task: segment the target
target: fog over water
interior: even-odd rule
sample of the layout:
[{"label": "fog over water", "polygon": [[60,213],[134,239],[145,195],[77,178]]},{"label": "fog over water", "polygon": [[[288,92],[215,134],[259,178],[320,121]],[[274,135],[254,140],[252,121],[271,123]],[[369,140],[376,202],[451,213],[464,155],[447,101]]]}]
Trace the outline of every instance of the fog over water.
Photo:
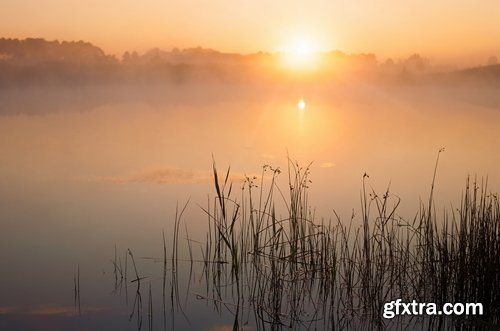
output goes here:
[{"label": "fog over water", "polygon": [[[497,87],[486,84],[449,85],[436,83],[399,85],[350,80],[325,83],[250,84],[221,82],[132,86],[112,86],[4,88],[1,92],[0,137],[0,224],[1,228],[0,259],[6,267],[0,281],[0,306],[72,305],[72,276],[78,263],[86,280],[104,279],[109,274],[115,245],[132,248],[138,256],[158,256],[162,250],[161,230],[171,228],[176,206],[190,200],[184,219],[193,238],[203,240],[206,217],[200,207],[206,206],[208,196],[214,196],[212,173],[213,158],[222,173],[230,166],[235,187],[241,186],[244,175],[260,176],[264,164],[281,167],[280,184],[287,189],[287,156],[305,166],[311,162],[310,206],[315,208],[317,220],[333,218],[333,208],[347,222],[353,212],[360,214],[359,196],[364,173],[369,175],[368,185],[382,195],[390,183],[390,192],[401,199],[399,215],[410,220],[418,212],[420,201],[428,197],[438,150],[446,148],[440,157],[435,192],[437,213],[457,207],[468,175],[487,181],[492,192],[500,190],[500,152],[500,95]],[[91,293],[105,292],[109,282],[86,284],[88,305],[107,305],[107,299],[92,299]],[[306,104],[304,110],[297,109],[297,104],[302,97]]]}]

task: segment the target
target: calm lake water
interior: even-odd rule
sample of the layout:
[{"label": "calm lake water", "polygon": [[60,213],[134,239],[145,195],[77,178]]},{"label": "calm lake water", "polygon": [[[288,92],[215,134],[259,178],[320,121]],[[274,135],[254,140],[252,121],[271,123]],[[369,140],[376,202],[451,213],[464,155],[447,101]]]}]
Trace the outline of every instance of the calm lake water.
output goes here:
[{"label": "calm lake water", "polygon": [[[241,187],[244,176],[260,176],[264,164],[281,167],[280,186],[287,188],[287,156],[305,166],[311,162],[310,206],[314,206],[317,220],[333,218],[333,209],[347,222],[352,213],[360,214],[360,192],[364,173],[369,175],[368,185],[381,194],[390,184],[390,192],[402,200],[398,214],[411,220],[419,210],[420,200],[428,199],[438,149],[446,148],[440,156],[435,191],[437,213],[458,208],[467,176],[477,176],[479,181],[488,179],[489,191],[500,191],[500,133],[500,96],[495,88],[486,86],[462,86],[448,87],[429,85],[399,87],[350,82],[300,86],[200,84],[144,88],[103,87],[3,90],[0,114],[0,258],[3,267],[0,277],[0,330],[50,330],[57,329],[92,330],[137,330],[136,315],[129,321],[134,299],[135,284],[128,287],[128,298],[115,292],[114,260],[115,248],[123,265],[128,247],[133,252],[140,274],[151,278],[143,283],[143,305],[147,306],[147,283],[152,284],[155,328],[161,329],[161,282],[162,264],[150,258],[161,258],[163,253],[162,229],[170,248],[176,207],[190,200],[181,224],[180,239],[185,242],[185,225],[192,240],[205,241],[207,218],[202,209],[215,194],[212,176],[213,158],[222,174],[230,165],[234,187]],[[188,292],[184,283],[181,296],[190,326],[180,311],[169,312],[169,322],[180,329],[223,330],[232,327],[231,314],[222,308],[220,315],[203,300],[196,300],[196,283]],[[74,278],[79,265],[82,316],[74,315]],[[189,258],[184,245],[178,257]],[[296,104],[303,98],[306,105],[302,111]],[[200,246],[194,243],[195,256],[200,256]],[[181,263],[186,273],[189,269],[188,263]],[[148,327],[145,316],[143,330]]]}]

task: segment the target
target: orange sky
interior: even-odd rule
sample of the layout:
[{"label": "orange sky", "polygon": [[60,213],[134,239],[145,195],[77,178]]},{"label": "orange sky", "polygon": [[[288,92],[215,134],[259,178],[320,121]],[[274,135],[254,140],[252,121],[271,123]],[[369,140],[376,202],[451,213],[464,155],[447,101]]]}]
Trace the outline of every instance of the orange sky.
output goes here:
[{"label": "orange sky", "polygon": [[464,61],[473,64],[485,62],[490,55],[500,56],[500,15],[500,1],[492,0],[473,1],[467,0],[412,0],[408,1],[380,0],[287,1],[283,0],[265,1],[243,1],[201,0],[183,1],[149,0],[144,1],[120,0],[103,1],[99,0],[49,0],[45,1],[29,0],[18,0],[1,4],[0,25],[1,36],[18,38],[41,37],[51,40],[87,40],[101,47],[106,51],[117,54],[133,49],[143,52],[155,46],[162,48],[200,46],[232,52],[249,53],[259,51],[280,51],[291,39],[300,38],[312,39],[319,50],[339,49],[348,52],[374,52],[381,58],[390,57],[405,57],[415,52],[440,60]]}]

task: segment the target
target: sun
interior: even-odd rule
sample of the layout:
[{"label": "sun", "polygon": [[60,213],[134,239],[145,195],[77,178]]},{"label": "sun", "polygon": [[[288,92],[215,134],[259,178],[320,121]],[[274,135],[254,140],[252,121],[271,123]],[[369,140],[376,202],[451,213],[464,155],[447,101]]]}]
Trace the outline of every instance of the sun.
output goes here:
[{"label": "sun", "polygon": [[310,37],[301,36],[290,39],[287,44],[283,48],[282,55],[283,59],[283,63],[286,67],[294,69],[313,69],[316,67],[318,60],[318,47],[314,39]]}]

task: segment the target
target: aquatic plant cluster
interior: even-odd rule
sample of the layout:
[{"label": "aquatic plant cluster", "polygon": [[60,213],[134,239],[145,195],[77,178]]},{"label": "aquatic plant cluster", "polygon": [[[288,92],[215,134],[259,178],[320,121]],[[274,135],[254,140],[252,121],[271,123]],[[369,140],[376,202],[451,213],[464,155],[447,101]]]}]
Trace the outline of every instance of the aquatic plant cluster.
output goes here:
[{"label": "aquatic plant cluster", "polygon": [[[296,163],[289,161],[289,191],[284,193],[275,183],[280,170],[265,165],[261,181],[256,185],[257,178],[247,178],[239,201],[234,197],[228,171],[222,181],[214,165],[216,197],[212,208],[205,210],[209,216],[210,229],[204,251],[204,270],[207,293],[198,296],[231,310],[235,316],[233,329],[237,331],[248,317],[243,317],[245,312],[253,314],[258,329],[323,329],[328,330],[349,328],[412,329],[417,325],[425,329],[457,328],[461,329],[486,327],[499,324],[500,318],[500,207],[497,195],[489,194],[485,185],[481,188],[468,180],[460,208],[451,214],[444,213],[442,218],[438,218],[433,207],[434,178],[428,203],[423,203],[416,217],[408,222],[397,215],[399,200],[388,191],[381,195],[367,189],[367,174],[363,176],[361,199],[361,222],[357,221],[355,214],[347,224],[337,216],[328,222],[314,220],[314,213],[308,204],[309,167],[302,168]],[[382,314],[384,303],[401,297],[405,301],[432,302],[438,304],[476,302],[482,303],[485,310],[483,316],[427,317],[406,316],[392,320],[383,319]],[[276,196],[286,205],[287,217],[278,217],[275,207]],[[265,190],[264,176],[271,181]]]},{"label": "aquatic plant cluster", "polygon": [[[221,179],[214,162],[213,171],[216,195],[204,209],[208,220],[208,230],[204,243],[192,241],[186,227],[186,239],[189,255],[188,260],[179,258],[179,229],[186,206],[176,211],[171,256],[167,253],[167,242],[163,233],[163,257],[156,262],[163,262],[162,288],[163,329],[175,329],[175,320],[168,321],[167,310],[180,312],[189,321],[189,310],[182,307],[189,300],[204,301],[218,313],[232,316],[232,329],[282,330],[389,329],[400,330],[431,329],[487,329],[500,325],[500,205],[497,194],[488,193],[486,183],[467,180],[460,207],[456,210],[438,217],[433,204],[433,194],[439,153],[428,203],[422,203],[414,219],[406,220],[398,215],[399,198],[387,190],[381,195],[369,188],[368,175],[362,177],[361,216],[353,215],[347,223],[334,212],[334,219],[317,221],[308,200],[310,166],[304,167],[288,160],[288,189],[283,191],[276,181],[282,170],[265,165],[260,177],[247,177],[238,194],[230,180],[230,168]],[[484,308],[483,315],[467,316],[399,316],[389,319],[383,317],[384,304],[397,299],[407,302],[429,302],[441,306],[446,303],[481,303]],[[115,253],[115,292],[127,281],[127,258],[132,261],[135,275],[129,284],[137,287],[130,319],[136,316],[138,330],[143,327],[141,284],[147,277],[140,277],[132,253],[129,249],[123,268]],[[179,261],[190,263],[185,303],[180,297]],[[148,325],[152,331],[153,300],[149,284]],[[200,244],[201,258],[195,257],[193,243]],[[195,279],[193,275],[193,264],[202,270]],[[190,286],[195,282],[202,286]]]}]

